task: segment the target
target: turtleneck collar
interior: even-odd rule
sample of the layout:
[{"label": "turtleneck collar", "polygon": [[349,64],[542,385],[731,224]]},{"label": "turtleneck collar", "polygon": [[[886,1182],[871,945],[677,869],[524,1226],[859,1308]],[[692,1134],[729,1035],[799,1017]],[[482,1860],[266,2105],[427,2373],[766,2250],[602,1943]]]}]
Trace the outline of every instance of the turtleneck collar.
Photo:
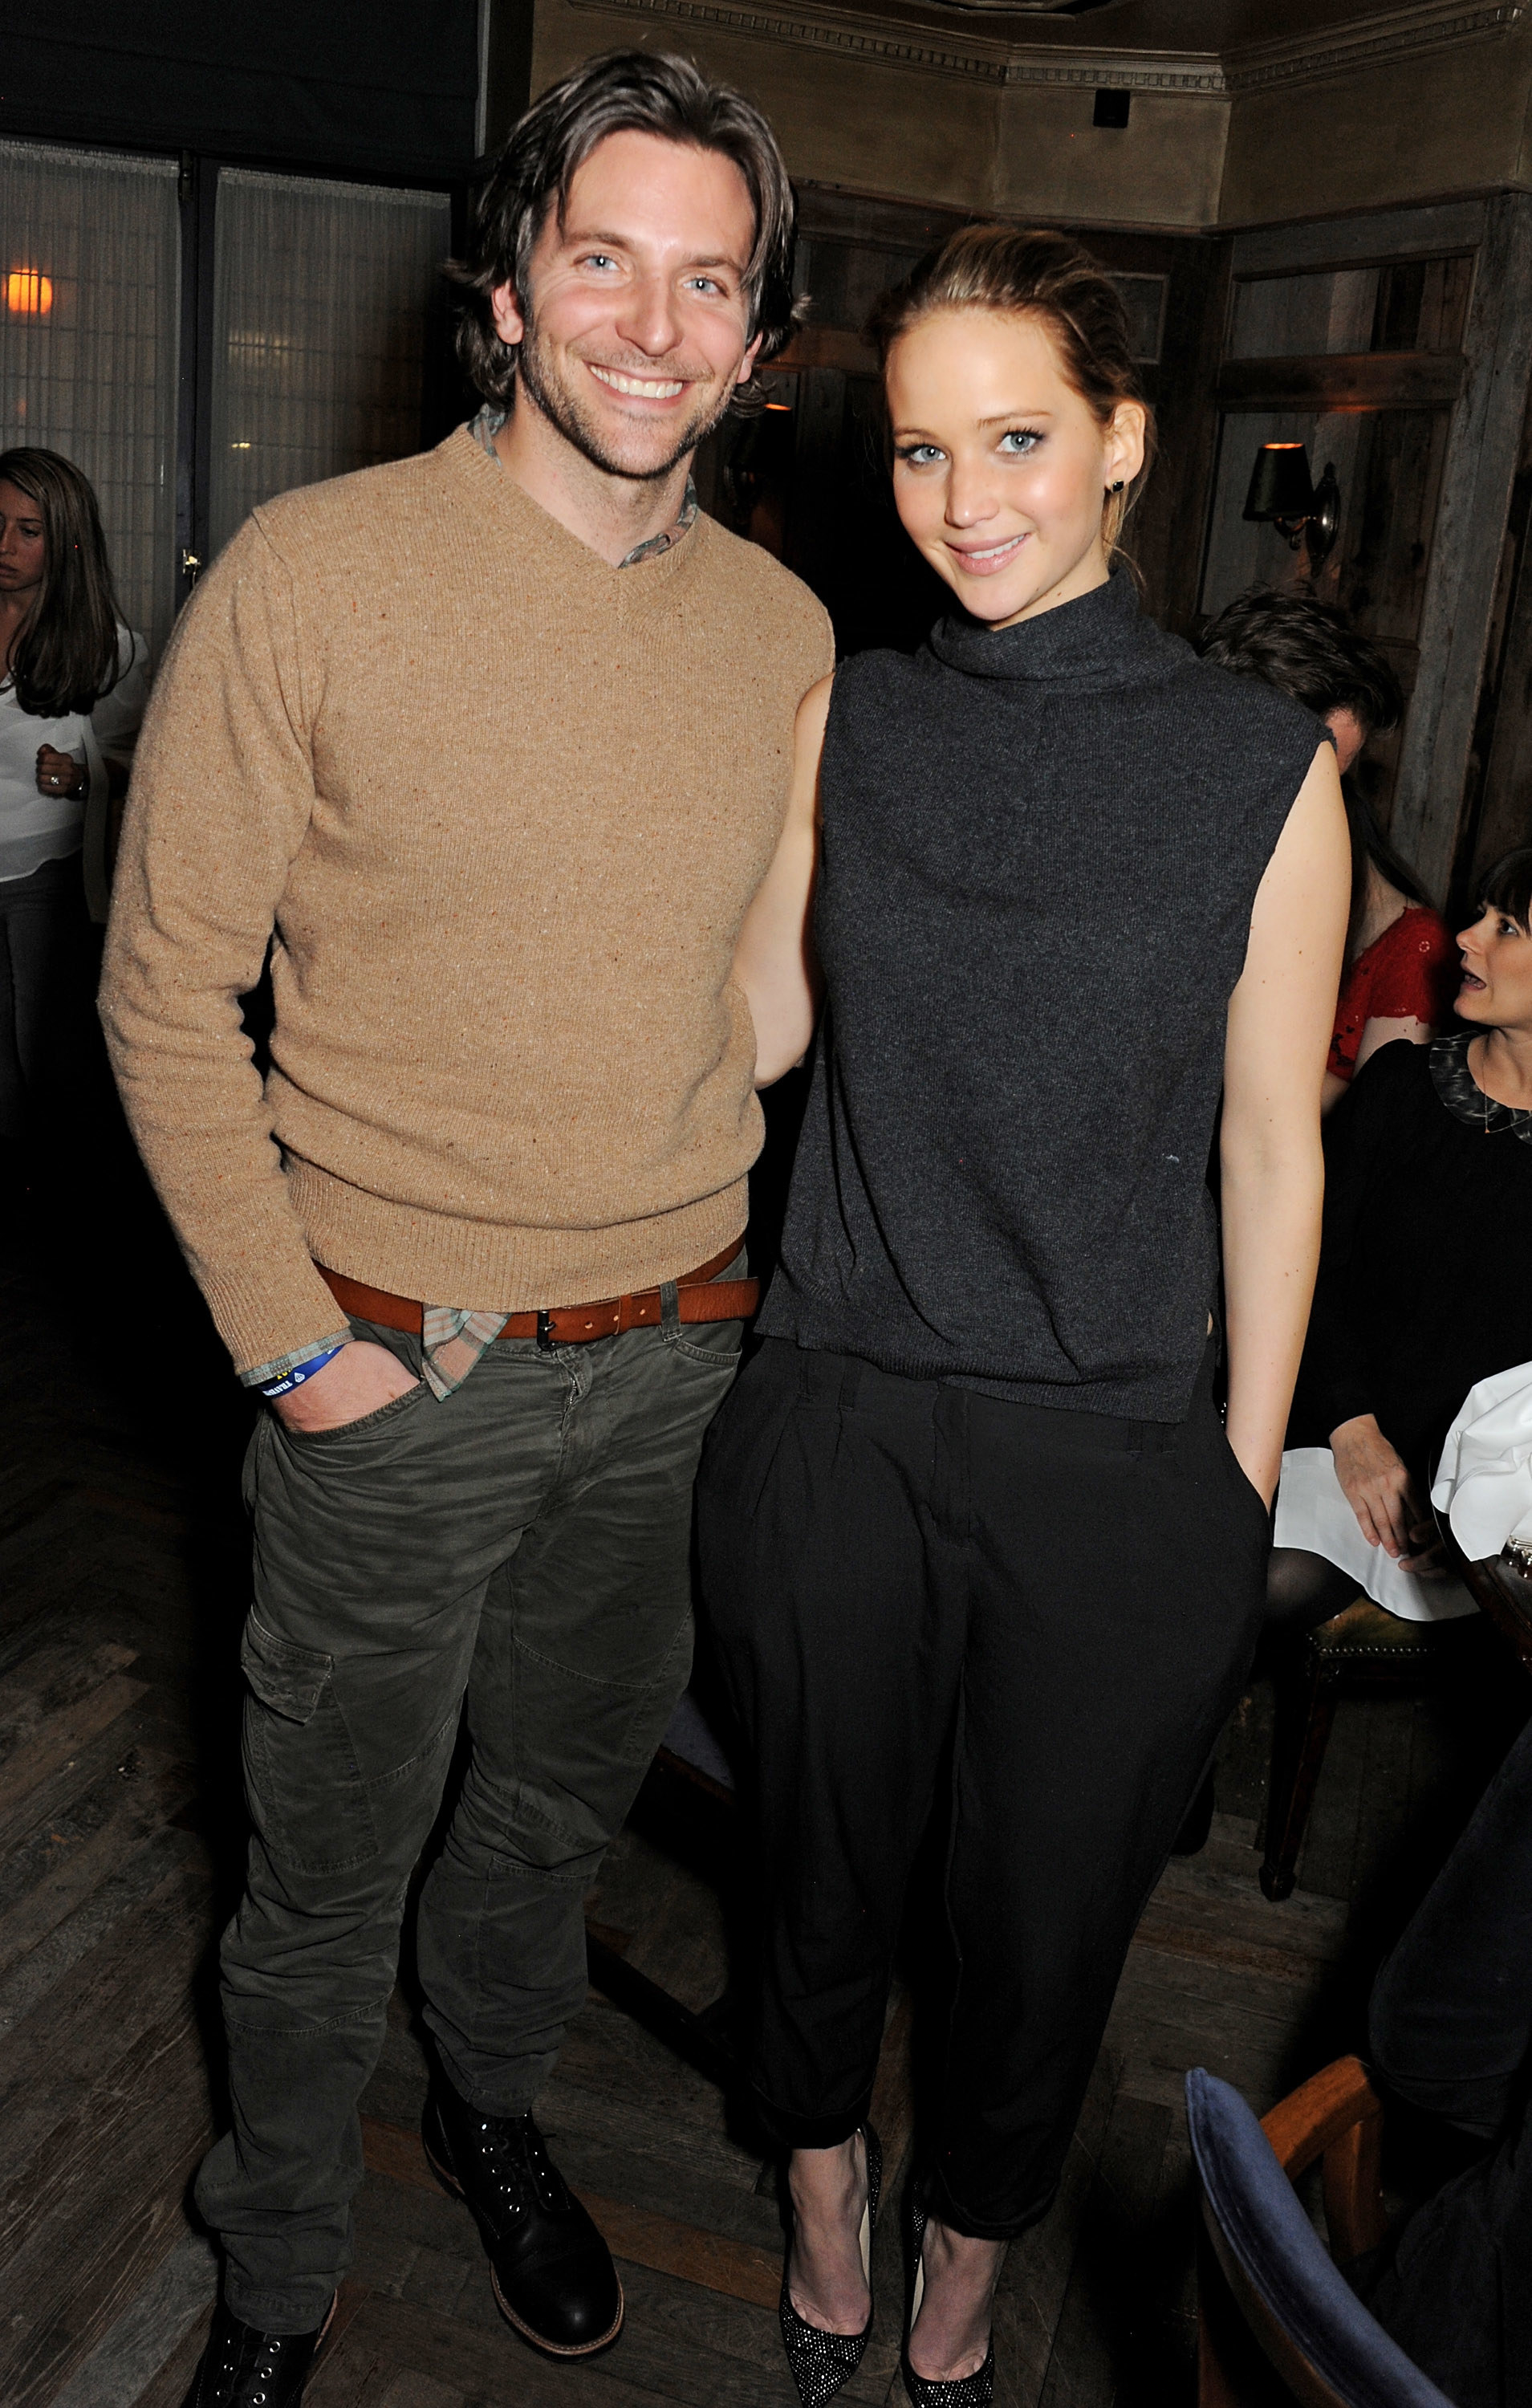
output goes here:
[{"label": "turtleneck collar", "polygon": [[1164,674],[1183,648],[1141,614],[1132,573],[1119,563],[1105,582],[1077,598],[1002,629],[994,629],[965,613],[954,613],[938,622],[928,639],[931,652],[946,666],[969,675],[1057,687],[1086,685],[1096,688],[1125,685]]}]

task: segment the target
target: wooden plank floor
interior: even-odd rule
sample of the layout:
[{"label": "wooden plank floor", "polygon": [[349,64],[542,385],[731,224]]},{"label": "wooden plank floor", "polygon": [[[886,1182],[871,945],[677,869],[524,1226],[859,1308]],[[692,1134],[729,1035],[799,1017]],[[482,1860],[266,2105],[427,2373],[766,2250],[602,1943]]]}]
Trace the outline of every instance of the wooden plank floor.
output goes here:
[{"label": "wooden plank floor", "polygon": [[[236,1472],[246,1412],[150,1213],[134,1205],[106,1240],[106,1285],[137,1299],[178,1374],[173,1396],[141,1380],[144,1348],[93,1325],[36,1214],[0,1239],[0,1381],[7,1432],[0,1482],[0,2392],[8,2408],[179,2408],[203,2341],[216,2280],[212,2250],[187,2213],[188,2180],[219,2119],[220,2054],[210,1951],[237,1889],[242,1832],[236,1784],[236,1642],[247,1594]],[[1192,2190],[1181,2101],[1185,2069],[1202,2063],[1235,2081],[1259,2109],[1359,2037],[1367,1974],[1506,1742],[1506,1702],[1342,1707],[1295,1897],[1272,1907],[1254,1881],[1271,1698],[1257,1680],[1225,1734],[1214,1837],[1201,1856],[1171,1864],[1138,1932],[1052,2214],[1009,2253],[998,2300],[999,2399],[1010,2408],[1093,2408],[1192,2400]],[[721,2094],[597,1994],[576,2023],[540,2112],[561,2163],[610,2237],[628,2299],[623,2339],[603,2360],[566,2368],[533,2357],[497,2316],[470,2215],[430,2179],[416,2132],[425,2077],[407,1967],[365,2106],[367,2177],[358,2201],[356,2261],[309,2397],[318,2408],[637,2408],[641,2401],[719,2408],[792,2401],[775,2322],[781,2241],[774,2167]],[[715,1835],[656,1778],[611,1855],[588,1911],[607,1944],[696,2010],[724,1989],[730,1951]],[[911,2066],[928,2003],[901,1985],[892,2004],[876,2102],[895,2197],[916,2124]],[[876,2332],[848,2402],[895,2400],[901,2277],[895,2216],[876,2239]]]}]

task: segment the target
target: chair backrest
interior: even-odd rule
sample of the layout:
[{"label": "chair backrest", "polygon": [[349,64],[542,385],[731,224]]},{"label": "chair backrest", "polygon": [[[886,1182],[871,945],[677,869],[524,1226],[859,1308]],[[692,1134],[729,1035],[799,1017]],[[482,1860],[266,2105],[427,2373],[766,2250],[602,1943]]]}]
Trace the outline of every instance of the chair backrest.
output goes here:
[{"label": "chair backrest", "polygon": [[693,1690],[689,1686],[676,1705],[658,1752],[659,1759],[679,1775],[688,1779],[722,1803],[734,1804],[736,1784],[729,1759]]},{"label": "chair backrest", "polygon": [[1284,2384],[1305,2408],[1452,2408],[1445,2396],[1404,2354],[1353,2293],[1312,2227],[1263,2128],[1236,2089],[1197,2068],[1185,2077],[1188,2122],[1211,2248],[1243,2318]]}]

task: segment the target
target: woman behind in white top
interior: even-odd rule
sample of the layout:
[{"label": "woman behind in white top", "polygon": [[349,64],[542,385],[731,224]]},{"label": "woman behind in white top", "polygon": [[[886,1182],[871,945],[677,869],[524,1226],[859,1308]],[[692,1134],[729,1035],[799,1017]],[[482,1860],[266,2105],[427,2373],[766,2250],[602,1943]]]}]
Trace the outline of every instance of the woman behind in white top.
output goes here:
[{"label": "woman behind in white top", "polygon": [[44,449],[21,448],[0,452],[0,1148],[8,1155],[64,1107],[93,1049],[93,958],[81,868],[89,809],[99,915],[105,903],[105,816],[122,789],[148,693],[147,647],[120,620],[95,496],[88,480],[70,461]]}]

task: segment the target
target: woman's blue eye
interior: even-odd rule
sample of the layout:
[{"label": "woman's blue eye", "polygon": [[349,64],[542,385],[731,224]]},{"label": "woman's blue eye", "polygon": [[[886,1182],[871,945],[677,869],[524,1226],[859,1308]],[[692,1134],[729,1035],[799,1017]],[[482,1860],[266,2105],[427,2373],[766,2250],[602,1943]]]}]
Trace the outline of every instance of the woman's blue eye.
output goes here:
[{"label": "woman's blue eye", "polygon": [[939,447],[927,444],[917,444],[899,451],[896,456],[902,461],[918,466],[923,466],[942,456]]},{"label": "woman's blue eye", "polygon": [[1041,438],[1035,430],[1009,430],[1001,439],[1001,450],[1009,456],[1026,456]]}]

